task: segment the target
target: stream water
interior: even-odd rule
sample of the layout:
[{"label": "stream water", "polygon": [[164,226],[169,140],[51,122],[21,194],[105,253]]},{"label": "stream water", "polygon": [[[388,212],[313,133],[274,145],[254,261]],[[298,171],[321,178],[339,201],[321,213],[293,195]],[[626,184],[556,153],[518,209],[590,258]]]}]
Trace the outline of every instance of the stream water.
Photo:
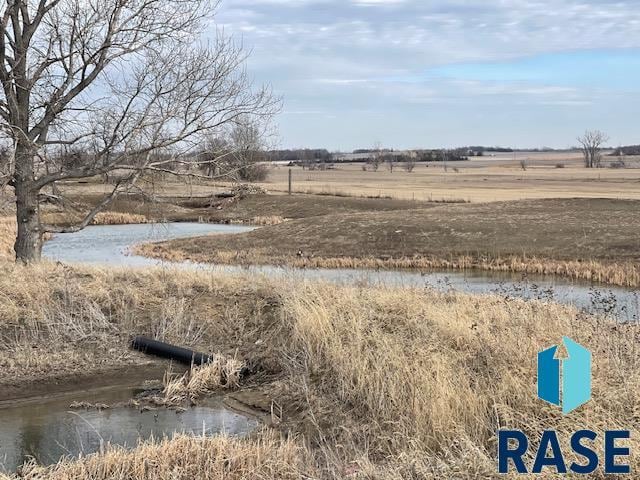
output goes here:
[{"label": "stream water", "polygon": [[102,410],[92,409],[71,410],[70,405],[75,401],[112,405],[127,402],[137,393],[138,388],[130,386],[104,388],[41,399],[34,402],[23,402],[0,409],[0,471],[11,472],[28,460],[33,459],[43,465],[55,464],[63,457],[76,457],[97,452],[108,444],[132,447],[143,439],[171,437],[177,433],[201,435],[215,435],[223,432],[230,435],[241,435],[255,429],[257,421],[225,409],[220,398],[209,399],[206,403],[182,412],[161,408],[154,410],[142,411],[138,408],[118,406]]},{"label": "stream water", "polygon": [[266,266],[223,266],[187,262],[173,263],[128,254],[129,248],[138,243],[221,233],[239,233],[249,231],[253,228],[245,226],[190,223],[102,226],[91,226],[77,233],[57,235],[44,245],[44,255],[52,259],[67,263],[87,263],[105,265],[136,266],[160,265],[169,268],[183,268],[196,269],[213,273],[239,273],[314,280],[319,279],[342,283],[356,283],[393,286],[432,287],[444,290],[452,289],[474,293],[494,293],[506,296],[551,301],[573,305],[590,312],[606,314],[626,322],[634,322],[640,318],[640,294],[638,290],[573,281],[562,278],[536,275],[526,275],[503,272],[469,271],[364,270],[330,269],[307,269]]}]

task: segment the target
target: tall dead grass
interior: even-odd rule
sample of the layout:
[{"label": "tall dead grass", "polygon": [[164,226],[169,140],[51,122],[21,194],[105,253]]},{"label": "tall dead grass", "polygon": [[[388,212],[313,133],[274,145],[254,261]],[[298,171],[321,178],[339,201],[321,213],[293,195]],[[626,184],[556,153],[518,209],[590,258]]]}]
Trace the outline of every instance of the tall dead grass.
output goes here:
[{"label": "tall dead grass", "polygon": [[[283,314],[290,325],[297,373],[304,381],[297,381],[296,396],[308,399],[308,407],[328,457],[358,462],[363,470],[383,471],[401,479],[413,471],[412,478],[491,478],[496,476],[496,431],[501,428],[521,429],[537,439],[544,429],[558,430],[566,448],[570,433],[587,427],[601,434],[608,429],[631,429],[631,451],[639,449],[637,405],[640,401],[640,354],[638,328],[579,315],[575,310],[551,304],[404,289],[345,288],[306,285],[284,295]],[[559,342],[564,334],[572,337],[594,352],[593,400],[567,417],[536,398],[536,352]],[[633,470],[640,468],[638,456],[632,458]]]},{"label": "tall dead grass", "polygon": [[25,466],[19,478],[26,480],[131,480],[158,480],[162,479],[183,480],[224,478],[229,480],[240,479],[272,480],[283,479],[319,478],[305,449],[294,439],[284,439],[274,432],[266,432],[252,439],[236,439],[225,437],[200,437],[178,436],[170,440],[143,443],[133,450],[126,450],[116,447],[107,447],[102,454],[89,456],[76,461],[63,461],[53,467],[41,467],[31,463]]},{"label": "tall dead grass", "polygon": [[108,225],[131,224],[149,223],[146,215],[128,213],[114,212],[100,212],[95,217],[92,224],[97,225]]},{"label": "tall dead grass", "polygon": [[261,226],[268,226],[277,225],[282,223],[286,220],[282,216],[276,215],[269,216],[257,216],[252,218],[250,222],[251,224]]},{"label": "tall dead grass", "polygon": [[134,249],[137,254],[175,262],[188,260],[198,262],[220,264],[267,264],[284,265],[296,268],[365,269],[428,269],[475,270],[551,275],[577,280],[629,287],[640,287],[640,265],[632,262],[620,263],[605,263],[595,260],[590,261],[558,260],[534,257],[512,256],[495,258],[463,256],[445,258],[417,256],[394,258],[356,257],[326,257],[283,255],[274,255],[266,249],[260,248],[238,251],[212,249],[201,252],[188,252],[180,247],[180,241],[152,243],[138,245]]},{"label": "tall dead grass", "polygon": [[240,374],[243,366],[243,362],[239,360],[218,355],[213,361],[205,365],[193,367],[182,375],[176,378],[165,378],[165,384],[163,394],[167,404],[178,404],[186,400],[194,402],[198,399],[219,389],[233,389],[238,387],[240,382]]},{"label": "tall dead grass", "polygon": [[[246,360],[259,370],[260,389],[282,409],[277,427],[294,442],[264,431],[246,439],[181,439],[144,444],[129,452],[110,447],[102,454],[48,468],[28,466],[22,475],[27,479],[216,478],[346,478],[496,478],[496,431],[501,428],[523,429],[534,440],[547,428],[558,431],[564,446],[572,431],[587,428],[600,433],[608,429],[630,429],[632,452],[640,448],[639,416],[640,394],[640,337],[638,327],[579,314],[575,309],[553,304],[403,288],[351,287],[155,269],[141,270],[74,269],[50,264],[28,267],[0,263],[0,384],[8,381],[39,382],[56,372],[57,377],[141,362],[143,357],[126,349],[130,335],[164,330],[168,342],[183,343],[192,325],[198,325],[198,344],[188,346]],[[568,416],[536,398],[536,352],[558,342],[566,334],[593,351],[593,400]],[[180,395],[199,395],[217,387],[224,366],[196,372],[181,383]],[[179,312],[170,328],[160,329],[161,315]],[[632,470],[640,468],[639,456],[631,456]],[[176,310],[177,300],[186,303]]]},{"label": "tall dead grass", "polygon": [[[107,212],[101,212],[96,215],[91,223],[93,225],[108,225],[131,224],[148,223],[148,219],[145,215],[129,213],[115,212],[105,211]],[[77,213],[71,211],[59,212],[50,212],[43,213],[43,221],[52,224],[60,224],[62,225],[81,221],[84,217]]]},{"label": "tall dead grass", "polygon": [[144,358],[128,349],[131,336],[144,335],[203,351],[219,352],[232,358],[244,358],[248,348],[259,338],[257,332],[263,320],[262,303],[270,294],[262,281],[249,284],[237,278],[174,272],[170,270],[129,270],[86,268],[77,269],[47,262],[29,267],[0,261],[0,384],[4,382],[28,384],[45,380],[54,372],[59,376],[84,374],[141,362]]}]

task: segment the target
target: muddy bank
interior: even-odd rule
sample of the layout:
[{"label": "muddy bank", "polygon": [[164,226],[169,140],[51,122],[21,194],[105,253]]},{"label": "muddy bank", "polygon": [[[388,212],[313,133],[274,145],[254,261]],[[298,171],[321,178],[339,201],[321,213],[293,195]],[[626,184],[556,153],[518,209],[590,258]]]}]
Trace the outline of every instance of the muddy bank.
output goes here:
[{"label": "muddy bank", "polygon": [[23,404],[37,402],[79,392],[93,390],[136,386],[149,379],[156,379],[161,380],[169,362],[143,360],[137,365],[120,366],[102,370],[72,374],[63,374],[57,375],[53,372],[51,376],[32,382],[27,382],[23,379],[17,379],[13,382],[6,380],[0,383],[0,409],[18,404]]}]

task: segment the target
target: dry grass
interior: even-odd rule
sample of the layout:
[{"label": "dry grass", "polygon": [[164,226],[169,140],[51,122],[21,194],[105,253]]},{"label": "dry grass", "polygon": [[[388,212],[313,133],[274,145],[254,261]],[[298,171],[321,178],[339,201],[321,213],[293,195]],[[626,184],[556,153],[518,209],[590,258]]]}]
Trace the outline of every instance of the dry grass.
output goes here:
[{"label": "dry grass", "polygon": [[219,389],[234,389],[239,387],[240,379],[240,375],[243,365],[242,361],[218,355],[212,362],[202,366],[195,366],[181,376],[174,378],[170,375],[165,376],[165,384],[163,394],[167,404],[178,404],[186,400],[194,402],[198,399]]},{"label": "dry grass", "polygon": [[[606,429],[632,429],[633,449],[640,448],[636,407],[640,399],[638,330],[578,316],[575,311],[558,306],[499,299],[401,289],[346,288],[307,286],[285,296],[283,309],[292,329],[298,367],[307,381],[298,383],[300,395],[312,399],[310,411],[325,438],[333,438],[324,446],[339,457],[340,453],[333,445],[353,445],[356,451],[348,453],[345,461],[364,457],[382,469],[391,468],[399,478],[416,468],[426,476],[475,478],[495,476],[496,429],[503,428],[522,429],[535,438],[544,429],[556,429],[566,441],[568,433],[585,427],[601,432]],[[535,397],[535,352],[558,342],[564,334],[572,337],[595,352],[593,401],[567,418]],[[633,466],[640,466],[636,457]]]},{"label": "dry grass", "polygon": [[[23,469],[20,477],[32,480],[64,479],[191,478],[340,478],[385,479],[496,478],[496,431],[501,428],[521,429],[535,439],[546,429],[556,430],[565,446],[571,432],[586,428],[596,431],[629,429],[632,452],[640,448],[640,331],[636,325],[624,325],[578,313],[575,309],[554,304],[403,288],[348,287],[314,283],[156,269],[126,270],[68,267],[50,264],[27,267],[0,262],[0,393],[13,390],[28,392],[49,380],[62,383],[81,374],[97,374],[122,365],[140,365],[147,358],[126,348],[132,335],[143,334],[245,361],[257,373],[252,384],[280,406],[276,431],[265,430],[243,439],[182,437],[146,443],[131,451],[111,447],[99,454],[47,468],[30,465]],[[568,416],[536,398],[535,353],[559,341],[566,334],[593,351],[593,400]],[[233,380],[240,364],[222,361],[182,379],[172,391],[181,398],[197,397],[219,387],[223,374]],[[630,457],[633,471],[640,469],[640,456]]]},{"label": "dry grass", "polygon": [[75,269],[49,263],[28,267],[0,261],[0,386],[0,398],[10,391],[23,388],[27,391],[50,378],[53,371],[57,377],[84,375],[148,361],[146,357],[128,350],[130,337],[140,334],[187,346],[201,351],[218,352],[232,358],[245,358],[257,338],[254,332],[262,322],[261,306],[268,293],[261,293],[262,281],[251,284],[232,278],[217,278],[186,273],[182,274],[161,270],[137,271],[90,269]]},{"label": "dry grass", "polygon": [[[631,451],[640,448],[637,407],[640,402],[640,331],[634,325],[619,325],[600,318],[584,316],[569,307],[488,296],[475,296],[405,288],[340,287],[327,284],[278,282],[266,284],[256,290],[255,279],[213,278],[206,274],[122,272],[115,278],[108,272],[82,270],[67,282],[75,284],[76,297],[100,297],[98,285],[111,286],[104,293],[116,299],[124,288],[150,300],[140,314],[160,300],[156,289],[164,282],[172,282],[174,292],[204,311],[230,293],[229,284],[245,295],[242,302],[260,306],[251,315],[231,314],[207,321],[205,335],[229,346],[243,342],[241,358],[267,366],[270,374],[263,378],[260,388],[282,408],[278,429],[299,441],[284,441],[273,433],[261,432],[248,439],[187,439],[144,445],[128,453],[115,448],[99,455],[45,469],[29,466],[23,475],[27,479],[213,478],[222,471],[229,478],[298,478],[304,474],[314,478],[355,478],[380,479],[495,478],[496,429],[520,428],[536,439],[544,429],[556,429],[564,443],[574,430],[589,428],[601,434],[606,429],[631,429]],[[566,334],[594,352],[593,400],[568,416],[536,398],[535,353],[559,341]],[[218,386],[220,368],[197,372],[180,386],[200,394]],[[36,308],[24,299],[18,310]],[[632,456],[632,469],[640,468],[638,456]],[[89,331],[88,319],[75,321]],[[78,342],[75,350],[87,348]],[[123,327],[115,317],[116,329]]]},{"label": "dry grass", "polygon": [[99,212],[96,216],[91,224],[98,225],[107,225],[130,224],[148,223],[148,219],[144,215],[128,213],[114,212]]},{"label": "dry grass", "polygon": [[[400,210],[421,207],[427,207],[431,204],[402,200],[394,200],[378,198],[361,198],[313,195],[271,195],[258,194],[246,196],[239,200],[227,199],[213,201],[211,197],[174,197],[166,198],[165,202],[173,202],[183,209],[182,218],[202,217],[208,221],[229,222],[239,221],[249,223],[258,217],[296,219],[339,213],[356,212]],[[177,215],[169,218],[181,218]]]},{"label": "dry grass", "polygon": [[239,479],[273,480],[280,479],[298,480],[302,478],[317,478],[316,472],[309,462],[305,450],[293,439],[284,440],[275,434],[268,432],[255,439],[242,440],[223,437],[207,438],[198,438],[179,436],[171,440],[145,443],[132,450],[108,446],[103,454],[90,456],[74,462],[62,462],[58,465],[48,468],[31,465],[25,467],[20,477],[25,480],[131,480],[157,480],[161,479],[184,480],[222,478],[230,480]]},{"label": "dry grass", "polygon": [[283,225],[262,228],[248,233],[183,239],[137,247],[138,253],[172,261],[186,260],[226,264],[272,264],[320,268],[367,268],[476,269],[560,275],[570,278],[633,287],[640,286],[640,203],[635,201],[573,199],[442,206],[392,211],[348,213],[305,218],[290,221]]},{"label": "dry grass", "polygon": [[565,261],[533,257],[529,258],[516,256],[492,259],[463,256],[448,259],[424,257],[420,255],[399,258],[351,257],[302,257],[290,255],[273,255],[268,249],[260,248],[236,251],[228,250],[215,250],[208,253],[193,253],[177,248],[173,248],[171,242],[157,244],[151,243],[138,245],[133,249],[136,254],[176,262],[186,261],[201,262],[223,265],[278,265],[299,268],[352,269],[407,269],[430,270],[467,270],[474,269],[499,272],[518,272],[531,274],[550,275],[576,280],[629,287],[640,287],[640,267],[637,263],[609,264],[597,261]]},{"label": "dry grass", "polygon": [[[359,197],[384,197],[407,200],[426,201],[433,199],[463,199],[475,202],[506,201],[548,198],[622,198],[639,199],[640,163],[637,158],[626,163],[636,168],[619,169],[584,169],[580,154],[570,153],[551,155],[518,153],[515,160],[513,154],[493,158],[475,158],[466,162],[449,163],[447,171],[442,163],[420,164],[410,173],[398,169],[391,173],[385,169],[363,172],[360,164],[336,164],[335,169],[310,171],[293,168],[293,188],[297,191]],[[276,167],[272,171],[267,182],[260,184],[271,192],[286,192],[288,188],[288,167]],[[520,164],[521,160],[527,161],[527,170],[523,171]],[[566,166],[561,169],[555,168],[559,162]],[[607,157],[608,162],[616,159]]]},{"label": "dry grass", "polygon": [[[91,223],[93,225],[108,225],[129,224],[148,223],[148,218],[144,215],[131,213],[106,211],[97,214]],[[42,219],[43,222],[55,225],[64,225],[81,221],[83,218],[81,214],[70,211],[62,211],[56,212],[50,211],[43,214]]]},{"label": "dry grass", "polygon": [[249,222],[250,224],[258,226],[265,226],[278,225],[285,222],[285,220],[283,217],[276,215],[270,216],[257,216],[252,218]]}]

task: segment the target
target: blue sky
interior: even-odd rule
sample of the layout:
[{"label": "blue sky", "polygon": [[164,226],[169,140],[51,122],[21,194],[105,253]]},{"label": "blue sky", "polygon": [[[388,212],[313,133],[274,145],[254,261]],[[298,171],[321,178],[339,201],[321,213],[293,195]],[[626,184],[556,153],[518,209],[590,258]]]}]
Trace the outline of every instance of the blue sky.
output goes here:
[{"label": "blue sky", "polygon": [[223,0],[216,17],[217,25],[253,51],[247,68],[257,82],[270,84],[283,99],[283,111],[276,119],[281,147],[322,147],[347,150],[380,142],[394,148],[434,147],[484,144],[529,147],[569,147],[583,130],[598,128],[609,134],[612,144],[640,143],[639,119],[640,95],[640,9],[635,1],[562,0]]}]

